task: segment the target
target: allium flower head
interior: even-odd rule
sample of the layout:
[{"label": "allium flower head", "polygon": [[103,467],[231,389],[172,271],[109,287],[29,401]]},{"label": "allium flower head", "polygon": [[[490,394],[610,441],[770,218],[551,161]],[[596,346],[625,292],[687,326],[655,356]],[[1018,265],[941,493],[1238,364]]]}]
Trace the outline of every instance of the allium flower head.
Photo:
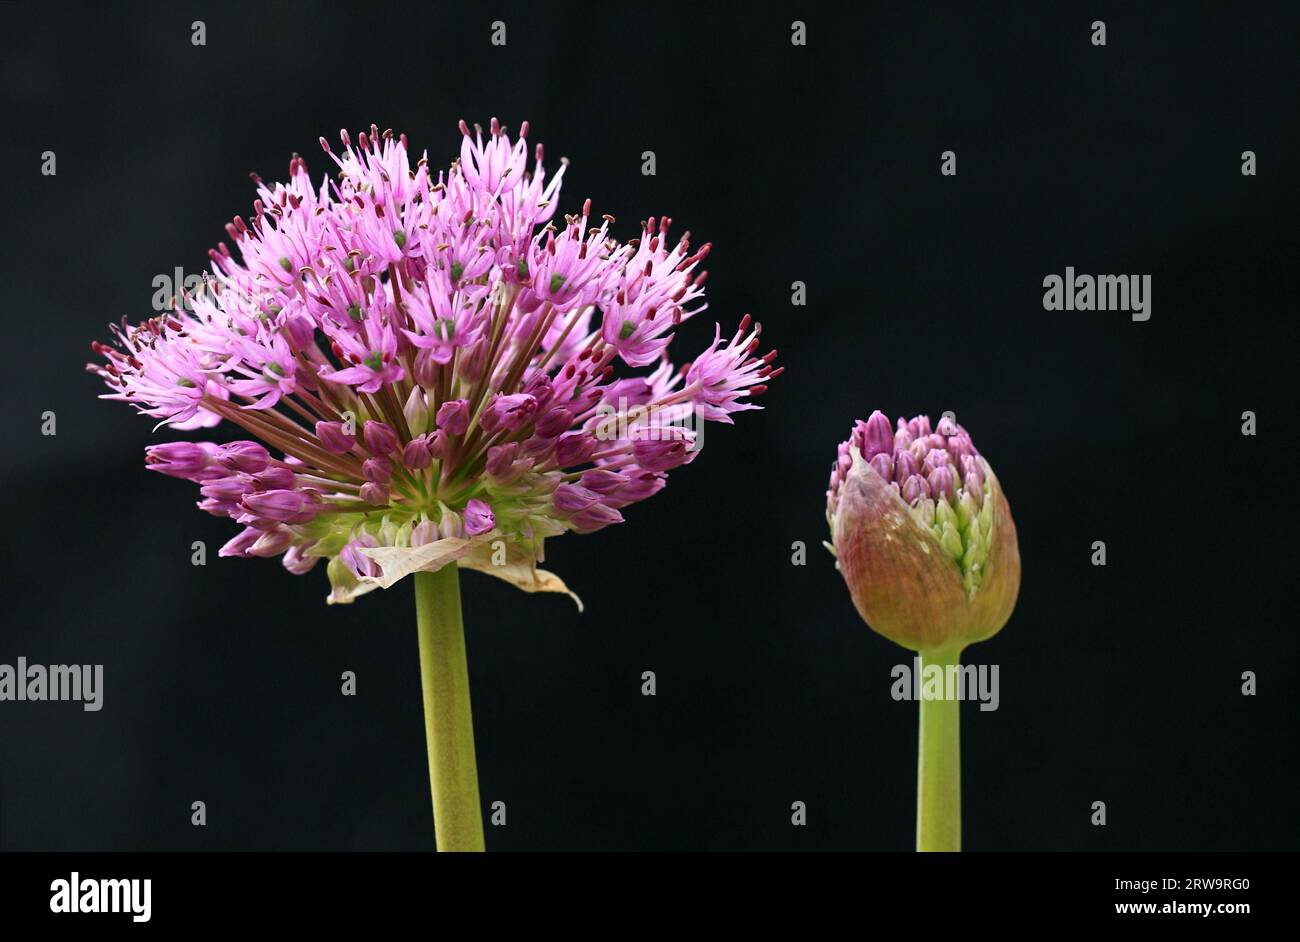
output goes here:
[{"label": "allium flower head", "polygon": [[857,421],[848,441],[841,444],[830,480],[827,511],[832,549],[860,614],[876,632],[917,651],[944,650],[987,638],[1001,630],[1014,608],[1020,581],[1020,564],[1015,526],[998,480],[963,428],[946,415],[933,430],[928,416],[897,420],[896,427],[878,410],[865,422]]},{"label": "allium flower head", "polygon": [[[761,327],[746,317],[728,341],[721,333],[691,365],[674,368],[667,353],[678,325],[703,309],[706,245],[693,249],[688,233],[671,240],[669,218],[648,218],[630,243],[615,241],[613,216],[593,217],[589,200],[576,215],[556,215],[564,166],[548,177],[539,144],[528,167],[527,123],[515,141],[494,118],[487,134],[461,123],[461,155],[444,173],[430,170],[425,155],[412,162],[405,136],[371,127],[354,141],[344,130],[339,151],[320,141],[338,176],[313,182],[302,157],[292,158],[287,183],[267,184],[254,175],[258,196],[248,219],[237,216],[225,227],[231,241],[211,250],[211,272],[196,294],[175,300],[174,310],[136,325],[113,326],[114,344],[92,344],[106,362],[88,367],[108,382],[110,394],[170,427],[186,430],[233,422],[254,439],[223,444],[174,442],[147,448],[146,466],[200,485],[199,507],[244,527],[220,552],[226,556],[282,556],[285,567],[300,575],[325,558],[336,603],[451,561],[498,575],[527,590],[568,591],[559,579],[537,568],[546,538],[571,530],[587,533],[623,520],[622,509],[661,490],[669,471],[695,457],[696,420],[731,422],[781,371],[759,347]],[[615,377],[620,365],[645,372]]]}]

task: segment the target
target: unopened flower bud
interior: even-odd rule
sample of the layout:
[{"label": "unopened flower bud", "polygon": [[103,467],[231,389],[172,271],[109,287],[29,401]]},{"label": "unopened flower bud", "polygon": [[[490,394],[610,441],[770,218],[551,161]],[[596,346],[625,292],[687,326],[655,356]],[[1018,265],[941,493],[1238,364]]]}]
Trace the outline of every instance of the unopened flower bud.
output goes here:
[{"label": "unopened flower bud", "polygon": [[426,447],[432,459],[442,460],[447,455],[447,440],[446,435],[442,429],[438,429],[426,436]]},{"label": "unopened flower bud", "polygon": [[223,446],[217,459],[222,466],[234,472],[258,473],[264,470],[270,462],[270,456],[265,447],[253,441],[236,441]]},{"label": "unopened flower bud", "polygon": [[315,326],[312,319],[302,314],[297,314],[286,319],[283,326],[282,331],[293,352],[298,353],[306,349],[313,344],[314,338]]},{"label": "unopened flower bud", "polygon": [[412,390],[406,401],[403,411],[408,428],[414,432],[420,432],[428,427],[429,410],[425,390],[416,385]]},{"label": "unopened flower bud", "polygon": [[[859,425],[850,441],[860,437],[864,447],[852,450],[852,467],[835,481],[827,497],[834,554],[859,614],[875,631],[913,650],[956,654],[967,644],[990,637],[1003,627],[1015,606],[1020,580],[1020,563],[1015,526],[999,481],[962,428],[946,418],[934,434],[925,416],[900,421],[889,447],[894,484],[881,471],[885,463],[865,454],[882,442],[869,423]],[[955,444],[956,455],[935,438]],[[899,483],[900,471],[912,472]]]},{"label": "unopened flower bud", "polygon": [[438,372],[441,365],[435,357],[435,351],[426,349],[419,351],[415,357],[413,365],[413,378],[418,385],[425,389],[436,388]]},{"label": "unopened flower bud", "polygon": [[332,422],[318,421],[315,426],[316,437],[327,451],[337,455],[345,454],[351,450],[356,441],[355,437],[344,432],[344,425],[340,422]]},{"label": "unopened flower bud", "polygon": [[487,406],[480,417],[480,423],[484,430],[491,433],[504,429],[508,431],[516,431],[529,422],[535,413],[537,401],[531,395],[523,394],[500,395],[499,393]]},{"label": "unopened flower bud", "polygon": [[311,547],[299,544],[295,544],[287,549],[282,559],[282,563],[285,569],[296,575],[303,575],[310,571],[319,562],[320,557],[307,555],[307,551]]},{"label": "unopened flower bud", "polygon": [[429,520],[423,520],[413,527],[411,533],[411,547],[420,547],[435,542],[442,537],[435,523]]},{"label": "unopened flower bud", "polygon": [[666,475],[657,472],[643,471],[632,476],[626,485],[617,490],[617,498],[623,505],[643,500],[662,490],[666,482]]},{"label": "unopened flower bud", "polygon": [[461,435],[467,430],[470,416],[467,400],[463,399],[444,401],[438,409],[436,419],[437,427],[449,435]]},{"label": "unopened flower bud", "polygon": [[519,451],[519,443],[510,443],[508,444],[494,446],[488,449],[485,467],[489,476],[495,479],[502,480],[510,475],[514,461]]},{"label": "unopened flower bud", "polygon": [[402,463],[407,467],[413,470],[420,470],[429,466],[432,460],[426,436],[422,435],[410,441],[402,450]]},{"label": "unopened flower bud", "polygon": [[570,514],[576,513],[586,510],[599,500],[599,495],[585,487],[566,483],[558,486],[552,496],[553,503],[556,509],[563,513]]},{"label": "unopened flower bud", "polygon": [[694,434],[675,425],[655,428],[656,437],[634,441],[632,445],[632,452],[637,465],[649,471],[667,471],[692,461],[697,453],[691,447],[694,440]]},{"label": "unopened flower bud", "polygon": [[301,518],[306,514],[309,520],[314,514],[314,504],[305,493],[294,490],[272,490],[245,494],[240,502],[249,511],[258,517],[281,522],[301,522]]},{"label": "unopened flower bud", "polygon": [[249,548],[262,536],[262,531],[252,527],[247,527],[218,550],[218,557],[247,557]]},{"label": "unopened flower bud", "polygon": [[200,483],[227,474],[226,469],[217,464],[215,460],[220,451],[220,447],[210,443],[198,443],[179,441],[148,446],[146,450],[146,466],[150,469],[167,475]]},{"label": "unopened flower bud", "polygon": [[390,426],[385,423],[373,420],[365,421],[363,432],[366,447],[374,456],[386,456],[397,449],[399,442],[397,434]]},{"label": "unopened flower bud", "polygon": [[466,536],[475,536],[492,530],[495,526],[495,517],[489,505],[482,501],[475,499],[470,499],[467,504],[463,517],[465,532]]},{"label": "unopened flower bud", "polygon": [[553,438],[572,426],[574,417],[568,409],[562,408],[552,408],[538,420],[535,427],[537,435],[543,438]]},{"label": "unopened flower bud", "polygon": [[601,503],[596,503],[586,510],[574,516],[571,521],[576,531],[580,533],[590,533],[610,525],[622,522],[624,518],[620,512]]},{"label": "unopened flower bud", "polygon": [[387,486],[392,476],[392,465],[388,458],[372,458],[366,460],[362,467],[363,475],[367,481]]},{"label": "unopened flower bud", "polygon": [[590,433],[582,432],[573,432],[562,435],[558,440],[556,450],[556,462],[561,467],[570,467],[583,464],[589,461],[596,451],[599,444]]},{"label": "unopened flower bud", "polygon": [[628,483],[627,475],[617,471],[597,468],[584,472],[580,479],[582,486],[598,494],[609,494]]},{"label": "unopened flower bud", "polygon": [[253,476],[253,481],[257,488],[262,490],[293,489],[296,478],[292,469],[284,465],[267,467],[264,471]]},{"label": "unopened flower bud", "polygon": [[284,552],[290,547],[294,538],[293,532],[286,527],[281,526],[265,532],[247,549],[247,555],[252,557],[269,558]]},{"label": "unopened flower bud", "polygon": [[863,429],[863,439],[861,447],[861,453],[864,458],[869,461],[877,455],[882,453],[892,455],[894,442],[894,429],[890,422],[881,412],[876,410],[867,421]]},{"label": "unopened flower bud", "polygon": [[932,494],[936,500],[941,498],[950,502],[955,499],[955,483],[951,468],[944,465],[935,468],[928,473],[927,478]]}]

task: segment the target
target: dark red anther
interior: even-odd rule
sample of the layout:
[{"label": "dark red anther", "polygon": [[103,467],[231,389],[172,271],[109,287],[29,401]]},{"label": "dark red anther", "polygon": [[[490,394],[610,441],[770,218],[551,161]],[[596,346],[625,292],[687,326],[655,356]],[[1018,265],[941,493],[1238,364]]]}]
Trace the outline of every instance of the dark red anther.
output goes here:
[{"label": "dark red anther", "polygon": [[759,384],[749,388],[749,395],[752,397],[756,397],[765,393],[768,389],[768,386]]}]

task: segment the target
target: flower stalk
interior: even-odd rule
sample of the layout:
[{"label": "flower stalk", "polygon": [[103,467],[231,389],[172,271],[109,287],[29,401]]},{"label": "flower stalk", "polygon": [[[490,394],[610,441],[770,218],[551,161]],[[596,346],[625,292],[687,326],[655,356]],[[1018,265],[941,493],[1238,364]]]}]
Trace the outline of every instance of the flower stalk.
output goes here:
[{"label": "flower stalk", "polygon": [[[918,749],[917,814],[916,851],[961,851],[960,724],[960,700],[946,696],[932,700],[921,696]],[[959,665],[960,656],[960,651],[920,653],[922,677],[930,665],[936,666],[946,674],[949,665]]]},{"label": "flower stalk", "polygon": [[465,639],[463,630],[457,565],[453,562],[434,572],[422,571],[414,574],[422,690],[436,842],[439,851],[483,851],[485,847],[477,775]]}]

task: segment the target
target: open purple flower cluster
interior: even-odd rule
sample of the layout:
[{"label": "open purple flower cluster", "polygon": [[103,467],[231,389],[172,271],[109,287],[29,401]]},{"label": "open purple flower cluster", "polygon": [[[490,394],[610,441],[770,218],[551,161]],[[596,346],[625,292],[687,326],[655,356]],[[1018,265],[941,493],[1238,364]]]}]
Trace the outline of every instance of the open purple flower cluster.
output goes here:
[{"label": "open purple flower cluster", "polygon": [[[106,363],[90,366],[122,401],[174,428],[195,430],[230,420],[258,440],[225,444],[176,442],[147,449],[148,467],[199,484],[202,509],[243,525],[222,556],[277,556],[296,574],[327,557],[335,601],[345,601],[385,581],[379,548],[439,547],[396,569],[433,568],[455,558],[488,571],[483,540],[508,543],[510,565],[537,568],[544,538],[570,530],[588,533],[624,519],[620,510],[661,490],[670,470],[694,458],[698,420],[729,422],[782,371],[759,348],[760,327],[746,316],[728,340],[720,333],[692,363],[674,367],[666,353],[678,324],[702,310],[707,244],[692,250],[689,233],[671,243],[669,218],[645,220],[640,237],[623,244],[611,237],[612,216],[592,220],[590,200],[579,214],[554,220],[564,168],[547,178],[540,144],[529,172],[526,122],[514,142],[494,118],[487,135],[462,123],[461,157],[446,172],[432,173],[423,156],[412,167],[405,136],[371,127],[353,142],[345,130],[340,154],[321,139],[339,174],[314,186],[302,157],[293,157],[288,183],[268,185],[254,176],[258,194],[250,220],[235,217],[226,228],[238,256],[224,242],[210,252],[213,268],[198,291],[176,301],[174,310],[134,326],[114,326],[114,345],[93,344]],[[616,361],[647,372],[616,379]]]}]

